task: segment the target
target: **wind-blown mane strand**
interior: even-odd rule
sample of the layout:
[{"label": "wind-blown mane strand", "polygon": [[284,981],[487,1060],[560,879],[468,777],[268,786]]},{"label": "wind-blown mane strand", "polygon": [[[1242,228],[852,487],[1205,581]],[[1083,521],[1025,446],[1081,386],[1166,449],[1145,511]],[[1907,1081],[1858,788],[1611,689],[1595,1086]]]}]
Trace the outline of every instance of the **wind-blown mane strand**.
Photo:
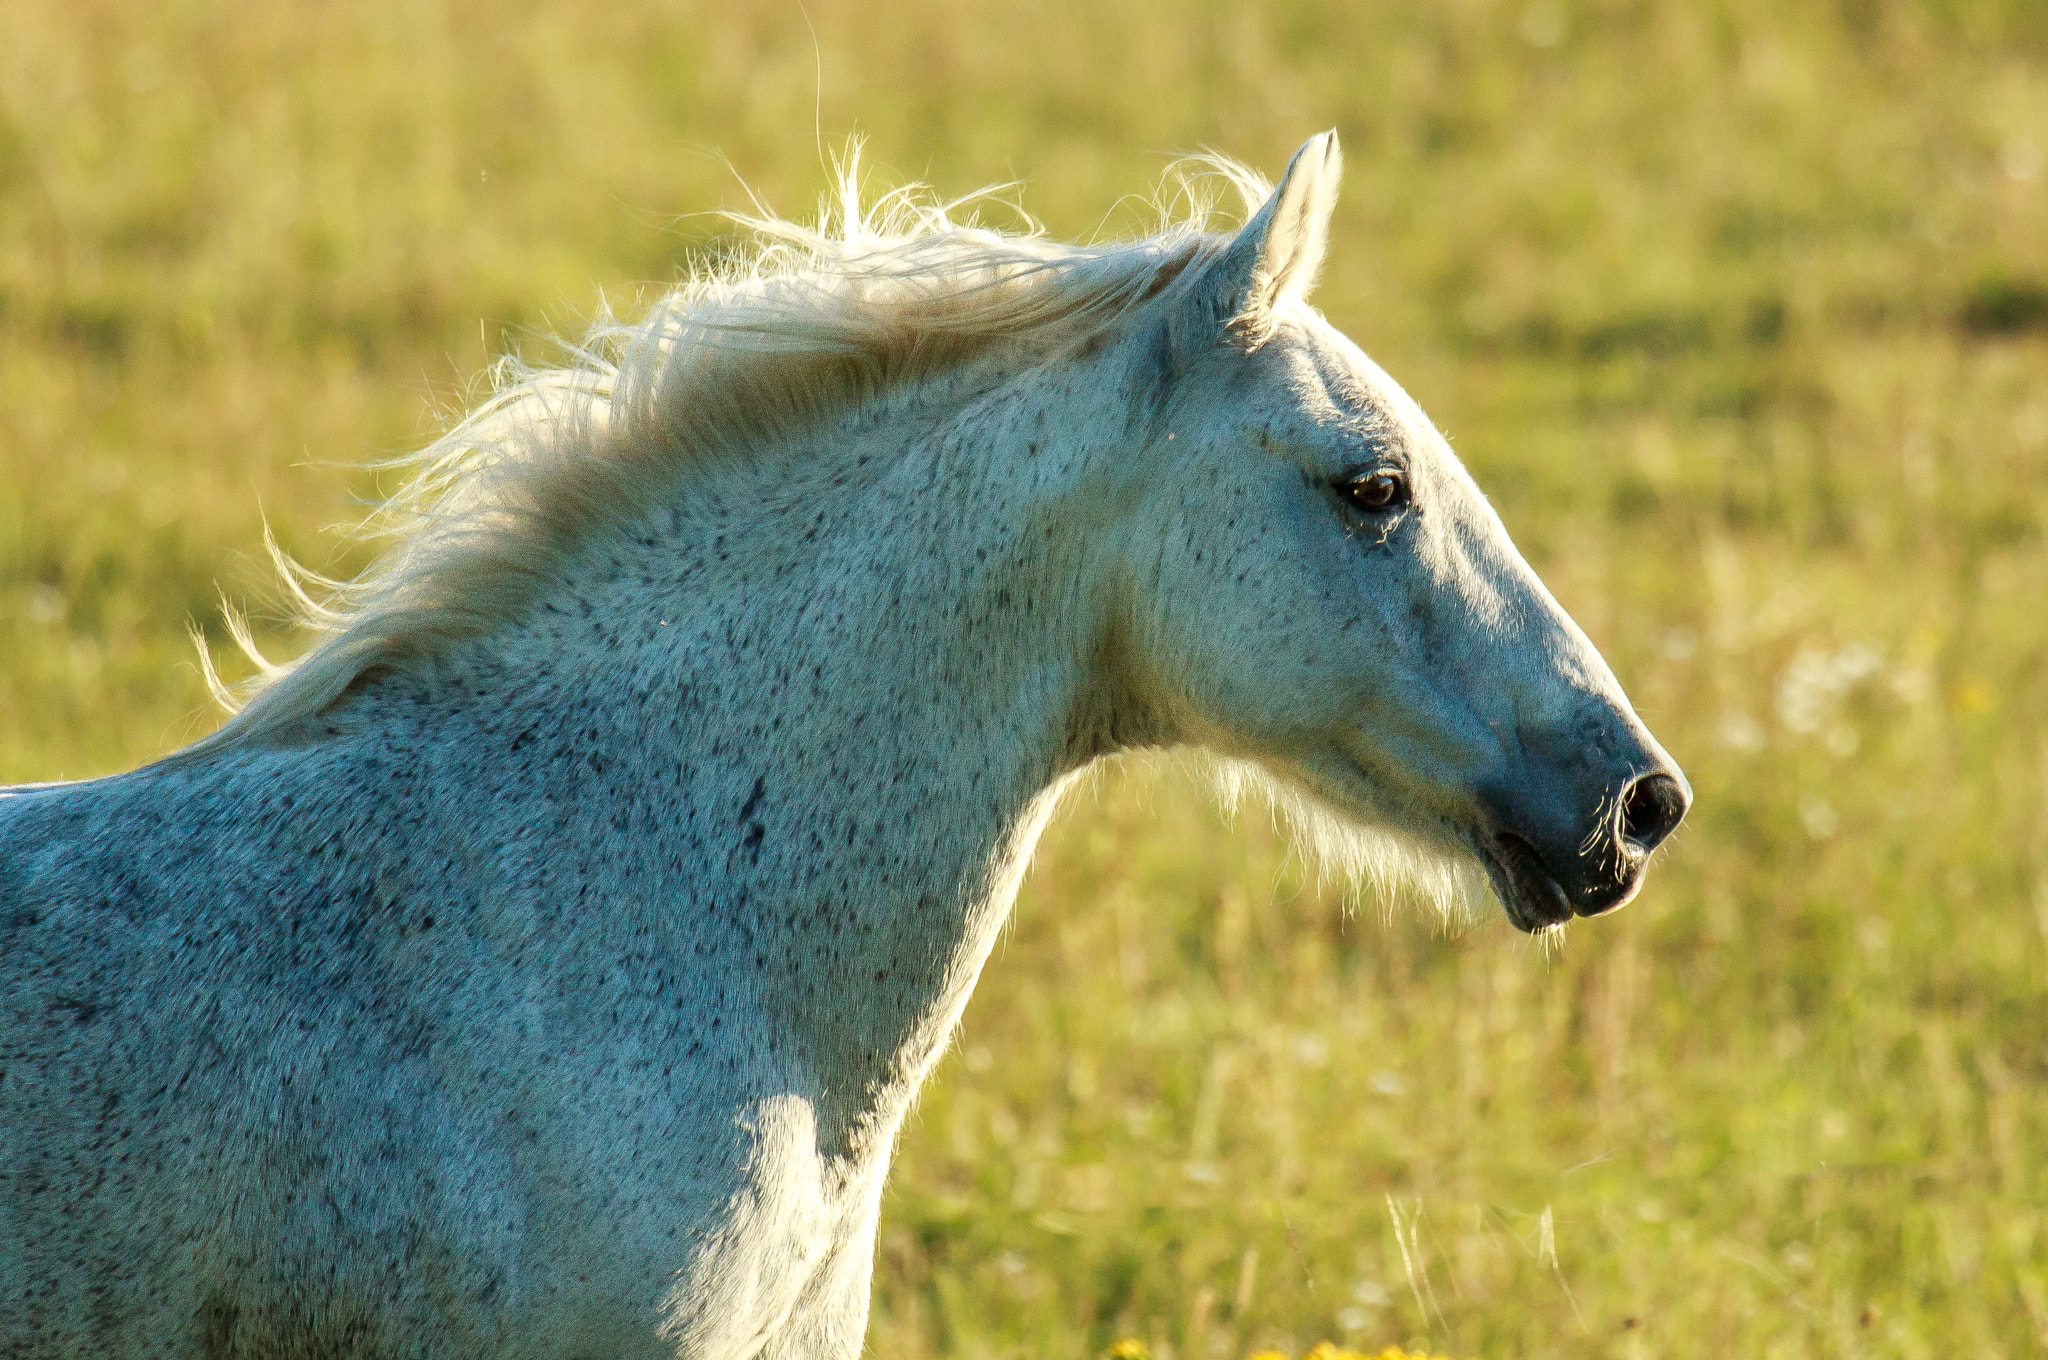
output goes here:
[{"label": "wind-blown mane strand", "polygon": [[419,665],[459,638],[481,634],[517,615],[558,578],[567,557],[592,531],[667,492],[696,464],[735,457],[891,387],[984,359],[1024,366],[1081,343],[1170,288],[1191,264],[1215,251],[1213,182],[1221,181],[1254,206],[1266,191],[1257,174],[1216,156],[1186,161],[1170,170],[1153,234],[1091,246],[1053,242],[1031,221],[1012,233],[954,219],[994,191],[944,201],[919,184],[896,188],[863,207],[858,147],[840,164],[814,227],[759,212],[728,215],[747,239],[719,262],[693,261],[684,280],[634,322],[605,309],[557,367],[535,367],[509,355],[493,366],[493,394],[423,450],[378,465],[403,475],[400,488],[362,521],[353,536],[388,545],[360,576],[332,582],[291,562],[270,545],[296,624],[317,639],[301,659],[279,665],[262,656],[242,615],[229,608],[229,634],[258,670],[238,691],[222,684],[203,645],[202,664],[214,694],[235,713],[222,728],[171,758],[182,760],[273,735],[322,711],[368,671]]}]

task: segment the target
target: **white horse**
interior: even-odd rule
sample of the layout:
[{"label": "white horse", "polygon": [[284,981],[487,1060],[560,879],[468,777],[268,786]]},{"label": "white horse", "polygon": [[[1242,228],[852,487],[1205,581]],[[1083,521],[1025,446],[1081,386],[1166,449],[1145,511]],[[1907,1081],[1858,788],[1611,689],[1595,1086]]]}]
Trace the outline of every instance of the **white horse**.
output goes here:
[{"label": "white horse", "polygon": [[604,325],[567,370],[526,373],[422,459],[407,528],[376,570],[316,606],[331,635],[206,741],[131,774],[0,797],[0,1354],[27,1357],[855,1357],[862,1345],[879,1200],[899,1123],[961,1016],[1041,827],[1076,774],[1110,752],[1175,744],[1205,748],[1280,791],[1342,862],[1491,885],[1517,927],[1537,930],[1624,903],[1691,796],[1600,657],[1521,560],[1493,512],[1411,399],[1303,300],[1320,263],[1340,165],[1329,133],[1310,140],[1240,231],[1212,236],[1190,221],[1134,243],[1082,248],[953,225],[942,209],[899,195],[879,218],[849,203],[815,233],[767,221],[765,250],[676,291],[639,325]]}]

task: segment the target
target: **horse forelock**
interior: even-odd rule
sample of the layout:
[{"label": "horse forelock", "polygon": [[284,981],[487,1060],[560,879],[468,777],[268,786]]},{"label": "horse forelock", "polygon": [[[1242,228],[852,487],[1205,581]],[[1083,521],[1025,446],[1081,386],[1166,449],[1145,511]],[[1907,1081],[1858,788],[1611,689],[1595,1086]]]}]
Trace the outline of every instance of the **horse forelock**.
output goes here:
[{"label": "horse forelock", "polygon": [[746,237],[717,260],[695,260],[684,279],[636,320],[622,320],[605,305],[581,341],[562,344],[564,363],[543,368],[506,355],[492,368],[492,394],[421,451],[374,465],[401,481],[350,533],[382,547],[368,568],[350,581],[325,578],[292,561],[265,537],[287,597],[289,620],[316,639],[302,657],[280,665],[262,655],[242,614],[227,607],[228,631],[257,672],[238,688],[222,683],[201,640],[201,665],[214,696],[234,715],[219,730],[175,755],[179,760],[262,738],[323,711],[368,671],[412,668],[517,616],[558,580],[571,552],[593,532],[655,502],[712,460],[737,458],[897,387],[978,362],[1022,368],[1080,347],[1167,293],[1229,239],[1211,234],[1217,184],[1234,190],[1248,212],[1269,190],[1257,172],[1217,156],[1194,157],[1173,167],[1154,201],[1160,225],[1145,237],[1084,245],[1051,241],[1032,220],[1009,232],[954,218],[995,191],[944,201],[920,184],[897,188],[863,205],[858,148],[836,167],[834,190],[812,226],[761,213],[728,215]]}]

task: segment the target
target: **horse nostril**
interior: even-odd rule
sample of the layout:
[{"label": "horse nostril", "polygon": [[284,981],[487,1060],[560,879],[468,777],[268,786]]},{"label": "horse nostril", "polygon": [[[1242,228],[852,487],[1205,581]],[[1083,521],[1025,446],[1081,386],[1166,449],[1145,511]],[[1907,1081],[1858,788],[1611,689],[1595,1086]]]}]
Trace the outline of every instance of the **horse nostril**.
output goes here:
[{"label": "horse nostril", "polygon": [[1621,829],[1624,839],[1647,853],[1663,841],[1685,817],[1689,801],[1686,792],[1677,780],[1667,774],[1657,773],[1643,776],[1634,781],[1624,793],[1622,801]]}]

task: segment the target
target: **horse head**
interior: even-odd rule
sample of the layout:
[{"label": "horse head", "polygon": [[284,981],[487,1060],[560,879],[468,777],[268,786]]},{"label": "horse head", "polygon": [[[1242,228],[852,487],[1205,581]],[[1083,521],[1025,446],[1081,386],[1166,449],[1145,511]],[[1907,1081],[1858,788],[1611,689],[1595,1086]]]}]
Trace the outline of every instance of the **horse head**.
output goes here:
[{"label": "horse head", "polygon": [[1682,772],[1638,718],[1609,666],[1516,550],[1498,516],[1416,402],[1304,300],[1321,262],[1341,165],[1336,136],[1327,132],[1301,147],[1278,187],[1242,228],[1188,266],[1132,348],[1146,369],[1142,443],[1146,490],[1124,549],[1132,591],[1136,685],[1174,736],[1251,765],[1341,824],[1482,869],[1514,924],[1527,932],[1616,909],[1635,895],[1650,855],[1683,819],[1692,795]]}]

